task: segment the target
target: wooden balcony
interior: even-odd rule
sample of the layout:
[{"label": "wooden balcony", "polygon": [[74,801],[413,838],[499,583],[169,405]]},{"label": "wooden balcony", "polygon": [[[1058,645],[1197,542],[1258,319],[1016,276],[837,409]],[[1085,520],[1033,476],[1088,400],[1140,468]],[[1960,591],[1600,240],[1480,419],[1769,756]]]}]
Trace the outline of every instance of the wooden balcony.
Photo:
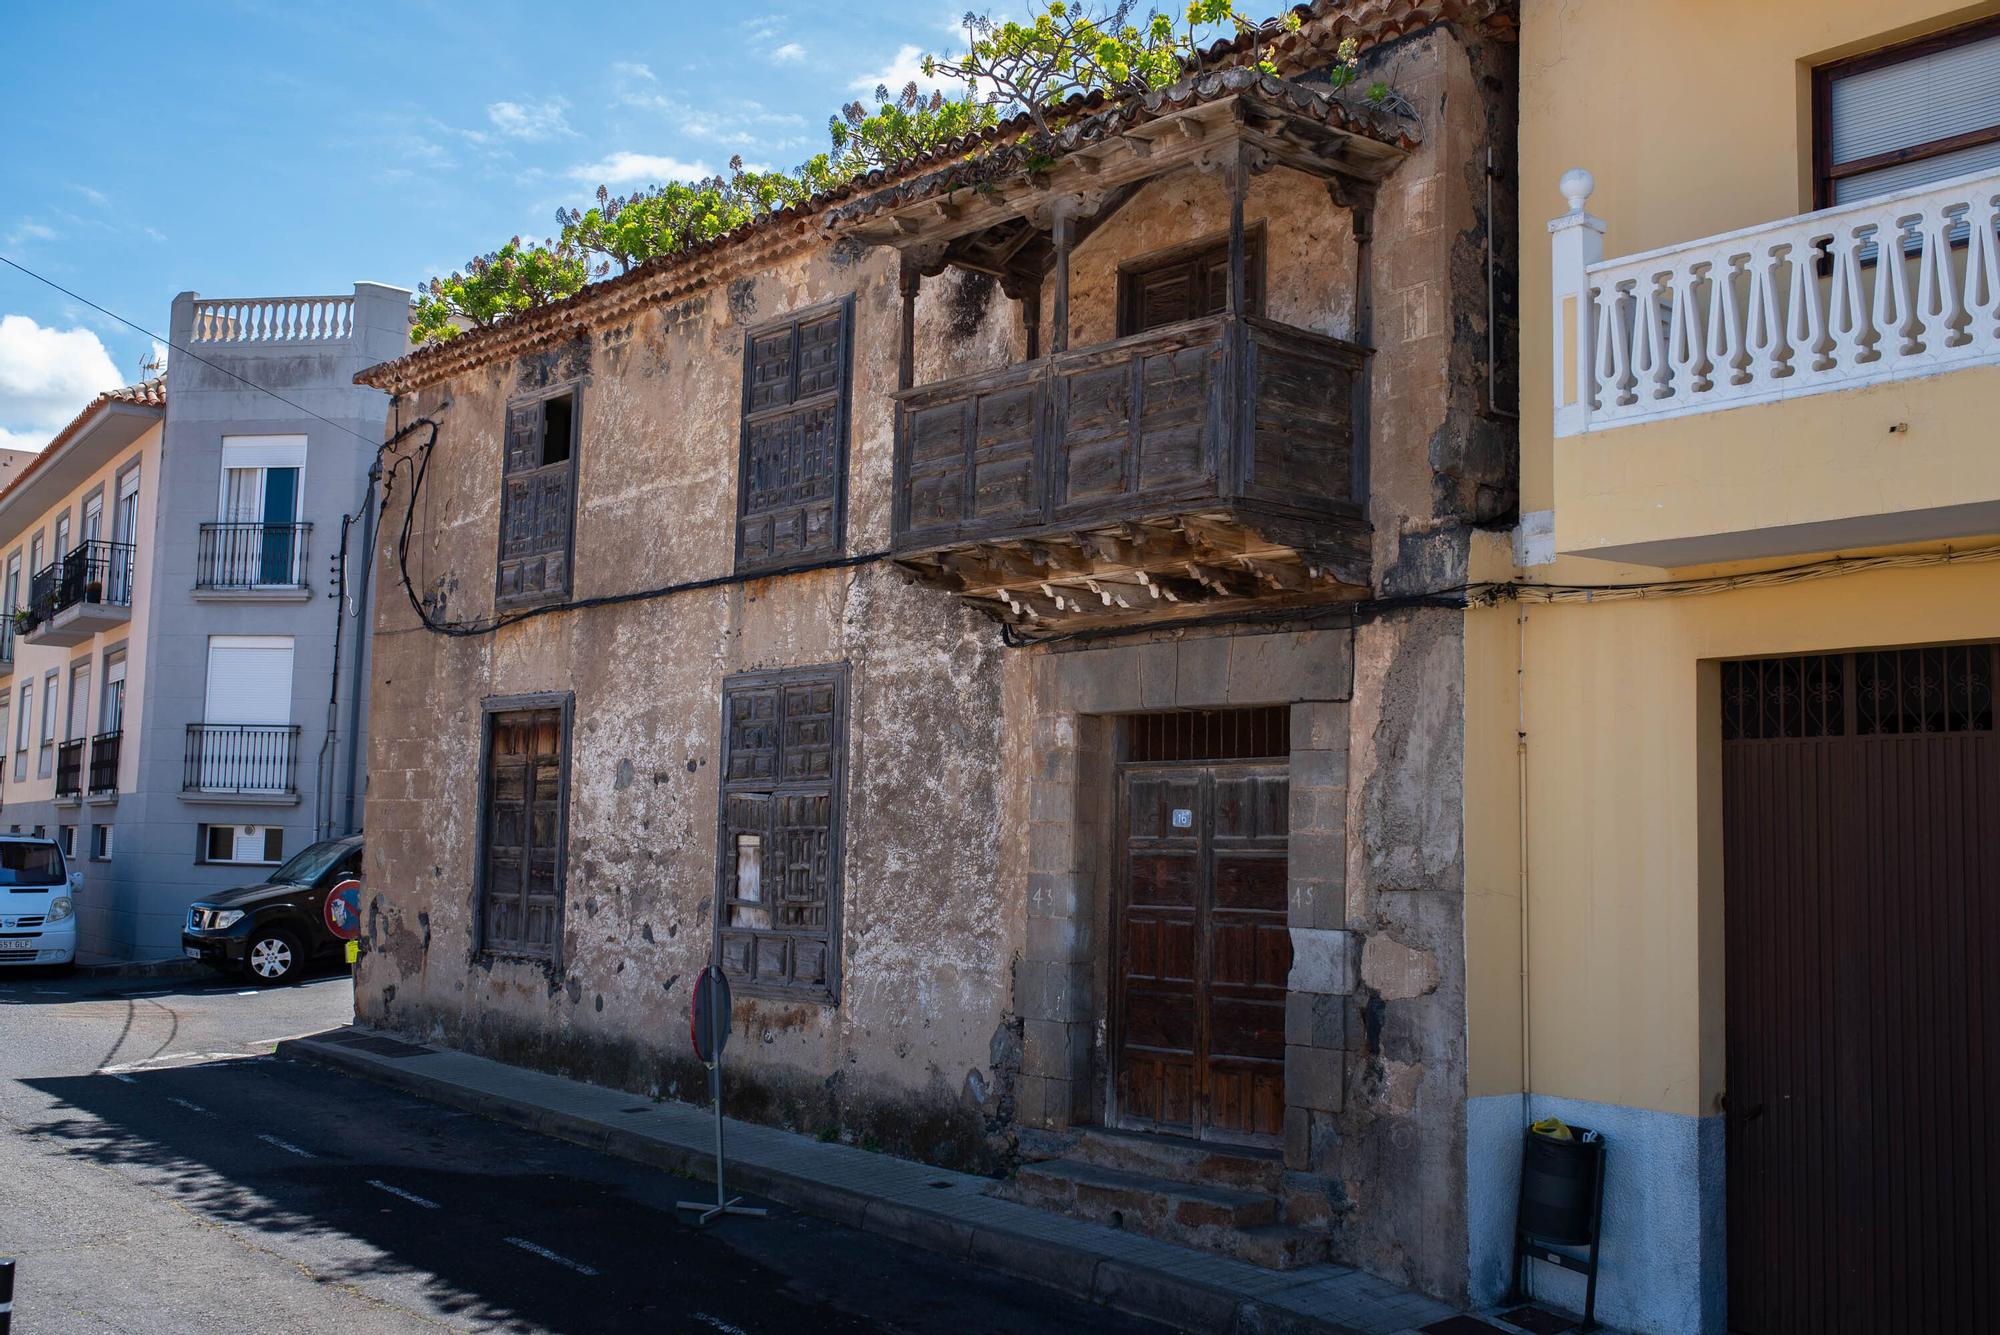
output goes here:
[{"label": "wooden balcony", "polygon": [[1048,627],[1169,619],[1257,605],[1343,601],[1366,594],[1369,530],[1353,497],[1352,399],[1366,354],[1353,344],[1258,317],[1223,314],[900,393],[892,547],[904,567],[1017,625]]}]

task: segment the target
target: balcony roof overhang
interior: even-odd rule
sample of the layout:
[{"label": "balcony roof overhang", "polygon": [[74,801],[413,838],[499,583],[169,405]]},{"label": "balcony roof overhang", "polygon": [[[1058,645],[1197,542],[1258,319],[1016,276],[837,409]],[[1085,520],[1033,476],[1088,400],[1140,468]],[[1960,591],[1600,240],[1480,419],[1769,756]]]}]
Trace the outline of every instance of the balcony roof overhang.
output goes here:
[{"label": "balcony roof overhang", "polygon": [[1376,185],[1401,162],[1415,142],[1397,117],[1371,107],[1357,107],[1332,93],[1244,68],[1201,75],[1076,120],[1047,141],[1007,145],[875,192],[831,212],[829,226],[871,243],[895,247],[925,276],[953,266],[990,274],[1016,296],[1047,272],[1054,261],[1053,220],[1059,212],[1074,220],[1078,242],[1150,181],[1186,169],[1221,171],[1243,166],[1253,176],[1282,165],[1326,180],[1342,203],[1365,204]]}]

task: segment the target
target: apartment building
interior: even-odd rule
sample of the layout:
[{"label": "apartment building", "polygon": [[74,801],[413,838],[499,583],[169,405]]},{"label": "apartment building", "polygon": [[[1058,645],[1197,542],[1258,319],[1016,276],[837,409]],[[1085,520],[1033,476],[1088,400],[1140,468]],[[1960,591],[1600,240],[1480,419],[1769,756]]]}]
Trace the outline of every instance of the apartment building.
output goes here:
[{"label": "apartment building", "polygon": [[[2000,754],[1993,690],[2000,622],[2000,463],[1993,427],[2000,397],[2000,7],[1919,0],[1781,0],[1755,5],[1649,0],[1584,5],[1528,0],[1522,7],[1521,145],[1523,522],[1513,546],[1485,543],[1475,569],[1522,585],[1521,599],[1469,613],[1467,631],[1468,1152],[1475,1207],[1473,1293],[1496,1296],[1507,1284],[1520,1127],[1548,1114],[1603,1132],[1608,1148],[1599,1315],[1645,1332],[1928,1332],[1989,1326],[2000,1178],[1990,1125],[2000,1109]],[[1579,1302],[1581,1278],[1535,1267],[1543,1294]]]},{"label": "apartment building", "polygon": [[77,904],[82,952],[141,960],[176,954],[188,903],[206,891],[254,880],[318,837],[359,828],[358,751],[366,720],[364,534],[354,538],[347,603],[330,600],[346,517],[364,515],[386,397],[352,383],[352,374],[404,345],[408,292],[359,283],[350,296],[219,300],[183,293],[171,313],[172,353],[165,376],[100,396],[0,491],[0,550],[5,552],[0,668],[5,677],[8,759],[0,774],[0,827],[56,835],[86,876]]},{"label": "apartment building", "polygon": [[[1461,612],[1405,594],[1462,586],[1476,526],[1512,523],[1512,421],[1488,402],[1490,271],[1512,275],[1487,208],[1511,209],[1512,40],[1504,4],[1331,4],[1265,47],[1280,75],[1246,68],[1247,42],[1168,90],[1081,103],[1047,148],[1020,143],[1025,121],[860,180],[717,241],[364,373],[393,396],[397,490],[383,521],[367,803],[369,907],[356,1010],[370,1024],[640,1091],[697,1098],[706,1085],[684,1035],[688,980],[713,958],[736,980],[738,1033],[725,1102],[742,1115],[968,1168],[1012,1168],[1020,1197],[1290,1269],[1335,1257],[1446,1295],[1466,1288]],[[1221,1226],[1194,1226],[1179,1205],[1224,1174],[1246,1190]],[[1357,89],[1334,88],[1325,72],[1350,37],[1368,70]],[[1076,1186],[1111,1179],[1123,1204]]]}]

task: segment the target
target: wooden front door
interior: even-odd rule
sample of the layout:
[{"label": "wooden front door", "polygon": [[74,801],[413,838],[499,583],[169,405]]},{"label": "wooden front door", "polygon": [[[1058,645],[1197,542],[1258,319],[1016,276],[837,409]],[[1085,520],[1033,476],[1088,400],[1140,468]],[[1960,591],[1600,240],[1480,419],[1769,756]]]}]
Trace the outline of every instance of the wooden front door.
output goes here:
[{"label": "wooden front door", "polygon": [[1276,1142],[1282,1135],[1284,1107],[1284,1019],[1291,950],[1287,919],[1288,770],[1284,764],[1134,765],[1120,769],[1121,868],[1114,950],[1115,1122],[1126,1127],[1244,1143]]},{"label": "wooden front door", "polygon": [[1995,731],[1995,646],[1975,645],[1797,657],[1722,665],[1729,1327],[1746,1335],[1898,1335],[1993,1328],[1993,1263],[2000,1254],[2000,1150],[1992,1126],[2000,1101],[2000,734]]}]

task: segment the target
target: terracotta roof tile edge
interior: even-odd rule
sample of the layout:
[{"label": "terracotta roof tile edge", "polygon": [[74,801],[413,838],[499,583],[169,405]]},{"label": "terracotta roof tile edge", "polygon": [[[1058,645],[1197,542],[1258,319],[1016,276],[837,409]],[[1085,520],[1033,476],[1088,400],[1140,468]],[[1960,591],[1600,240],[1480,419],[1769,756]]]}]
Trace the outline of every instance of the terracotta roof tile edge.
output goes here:
[{"label": "terracotta roof tile edge", "polygon": [[93,399],[37,453],[35,459],[26,464],[0,492],[0,505],[4,505],[11,495],[34,477],[42,466],[64,446],[80,434],[89,421],[104,407],[115,402],[164,412],[166,401],[165,378],[161,376],[102,392]]}]

